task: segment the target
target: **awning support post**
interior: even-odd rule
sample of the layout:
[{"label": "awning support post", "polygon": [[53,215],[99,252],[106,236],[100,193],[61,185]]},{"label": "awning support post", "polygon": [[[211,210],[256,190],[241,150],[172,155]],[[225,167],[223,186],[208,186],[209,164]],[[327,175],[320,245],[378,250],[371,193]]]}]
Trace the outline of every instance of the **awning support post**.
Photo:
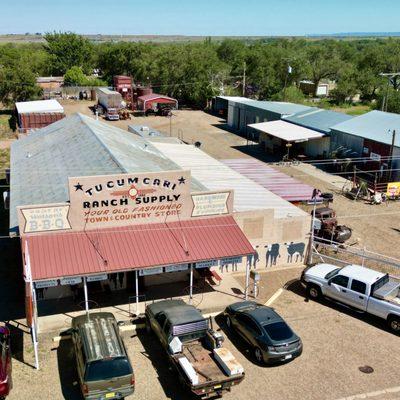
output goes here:
[{"label": "awning support post", "polygon": [[249,280],[249,274],[251,259],[248,259],[246,262],[246,270],[245,291],[245,300],[248,300],[248,296]]},{"label": "awning support post", "polygon": [[190,269],[190,285],[189,300],[189,304],[191,304],[193,296],[193,264],[191,264]]},{"label": "awning support post", "polygon": [[32,335],[34,351],[35,363],[35,367],[38,371],[39,369],[39,365],[38,344],[37,323],[37,306],[36,291],[32,283],[31,282],[32,288],[33,312],[32,319]]},{"label": "awning support post", "polygon": [[138,278],[138,272],[139,271],[135,270],[135,291],[136,309],[136,315],[139,315],[139,296],[138,289],[139,291]]},{"label": "awning support post", "polygon": [[85,308],[86,314],[89,314],[89,306],[88,295],[87,282],[87,278],[85,277],[83,277],[84,289],[85,304]]}]

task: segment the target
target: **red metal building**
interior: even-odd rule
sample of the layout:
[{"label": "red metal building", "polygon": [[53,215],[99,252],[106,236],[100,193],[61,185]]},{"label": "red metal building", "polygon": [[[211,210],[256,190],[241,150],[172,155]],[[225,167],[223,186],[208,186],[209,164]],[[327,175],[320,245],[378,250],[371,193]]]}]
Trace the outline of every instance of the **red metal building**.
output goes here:
[{"label": "red metal building", "polygon": [[115,90],[119,92],[125,100],[126,99],[131,99],[132,93],[132,79],[130,76],[118,75],[113,77],[113,81]]},{"label": "red metal building", "polygon": [[177,100],[161,94],[153,93],[148,94],[144,95],[138,97],[137,102],[138,106],[138,110],[147,111],[151,109],[155,111],[159,108],[159,104],[165,104],[170,106],[176,109],[178,108],[178,102]]}]

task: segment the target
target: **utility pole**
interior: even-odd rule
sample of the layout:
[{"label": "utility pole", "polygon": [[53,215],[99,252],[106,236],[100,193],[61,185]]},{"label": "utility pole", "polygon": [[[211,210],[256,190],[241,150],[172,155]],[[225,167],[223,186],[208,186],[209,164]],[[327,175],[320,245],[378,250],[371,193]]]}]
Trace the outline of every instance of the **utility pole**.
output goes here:
[{"label": "utility pole", "polygon": [[243,64],[243,82],[242,93],[243,97],[245,97],[246,91],[246,61],[244,61]]},{"label": "utility pole", "polygon": [[399,80],[400,76],[400,72],[395,72],[391,73],[380,73],[379,75],[382,77],[386,78],[388,81],[387,87],[386,89],[386,93],[383,99],[382,104],[381,111],[387,111],[388,100],[389,90],[389,86],[392,85],[393,89],[397,91],[400,89],[400,82]]},{"label": "utility pole", "polygon": [[389,166],[388,181],[390,182],[392,177],[392,173],[393,155],[394,150],[396,135],[396,130],[393,130],[392,133],[392,141],[390,151]]}]

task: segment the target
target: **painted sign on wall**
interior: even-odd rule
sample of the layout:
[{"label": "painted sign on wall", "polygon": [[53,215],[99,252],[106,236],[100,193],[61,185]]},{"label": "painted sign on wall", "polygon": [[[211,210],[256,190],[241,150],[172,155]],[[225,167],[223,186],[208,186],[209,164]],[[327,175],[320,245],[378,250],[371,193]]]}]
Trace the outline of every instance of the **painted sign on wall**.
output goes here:
[{"label": "painted sign on wall", "polygon": [[72,229],[68,219],[69,205],[55,205],[53,206],[43,207],[41,206],[22,209],[20,215],[20,226],[22,226],[22,232],[27,233],[41,232],[63,230],[67,230]]},{"label": "painted sign on wall", "polygon": [[205,216],[227,214],[229,213],[228,204],[228,199],[231,193],[229,190],[225,192],[202,194],[193,194],[192,197],[194,208],[193,206],[192,217]]},{"label": "painted sign on wall", "polygon": [[75,230],[112,227],[136,224],[153,223],[177,220],[181,218],[186,218],[190,213],[190,191],[191,179],[189,171],[166,171],[166,172],[131,174],[69,178],[69,187],[71,207],[70,214],[71,223]]},{"label": "painted sign on wall", "polygon": [[71,230],[78,231],[153,223],[165,223],[190,219],[196,217],[212,216],[231,213],[233,209],[233,191],[190,193],[191,185],[191,178],[190,171],[179,170],[134,174],[126,174],[69,178],[69,186],[70,204],[60,204],[25,206],[18,207],[20,234]]}]

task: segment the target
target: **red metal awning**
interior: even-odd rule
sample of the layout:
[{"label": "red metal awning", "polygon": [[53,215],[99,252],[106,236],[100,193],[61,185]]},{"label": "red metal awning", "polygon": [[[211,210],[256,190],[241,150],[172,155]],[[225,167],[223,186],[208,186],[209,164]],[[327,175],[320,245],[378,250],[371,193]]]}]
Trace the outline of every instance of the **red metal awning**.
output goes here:
[{"label": "red metal awning", "polygon": [[243,256],[254,253],[254,249],[231,216],[218,217],[167,223],[139,225],[126,227],[78,232],[27,235],[22,240],[22,251],[26,249],[25,242],[27,242],[31,274],[34,281],[74,276],[81,276],[99,273],[109,273],[158,266],[170,265],[239,256]]}]

